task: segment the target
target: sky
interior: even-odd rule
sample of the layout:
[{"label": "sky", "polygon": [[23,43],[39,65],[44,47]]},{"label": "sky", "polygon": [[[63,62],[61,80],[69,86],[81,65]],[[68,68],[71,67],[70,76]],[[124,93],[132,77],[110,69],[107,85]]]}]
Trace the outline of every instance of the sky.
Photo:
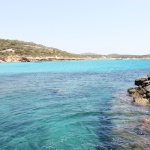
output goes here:
[{"label": "sky", "polygon": [[150,0],[0,0],[0,38],[5,39],[13,39],[20,40],[42,44],[49,47],[53,47],[73,53],[84,53],[88,52],[102,54],[112,54],[116,53],[121,54],[150,54]]}]

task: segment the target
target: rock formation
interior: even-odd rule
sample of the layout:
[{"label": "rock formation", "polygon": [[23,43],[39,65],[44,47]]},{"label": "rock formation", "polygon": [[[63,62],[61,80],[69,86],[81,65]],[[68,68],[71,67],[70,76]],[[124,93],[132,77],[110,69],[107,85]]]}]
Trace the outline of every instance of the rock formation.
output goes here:
[{"label": "rock formation", "polygon": [[146,119],[142,119],[144,120],[134,128],[134,130],[137,134],[142,135],[150,135],[150,118],[144,118]]},{"label": "rock formation", "polygon": [[150,74],[145,77],[139,78],[135,80],[135,85],[138,87],[132,87],[128,89],[128,93],[129,93],[132,98],[133,96],[133,102],[137,103],[135,104],[146,105],[150,105]]},{"label": "rock formation", "polygon": [[87,60],[87,58],[81,58],[67,57],[41,57],[43,56],[39,57],[25,56],[19,56],[16,55],[12,56],[4,56],[0,57],[0,63],[5,62],[34,62],[49,61],[63,61],[67,60],[65,61],[74,60]]}]

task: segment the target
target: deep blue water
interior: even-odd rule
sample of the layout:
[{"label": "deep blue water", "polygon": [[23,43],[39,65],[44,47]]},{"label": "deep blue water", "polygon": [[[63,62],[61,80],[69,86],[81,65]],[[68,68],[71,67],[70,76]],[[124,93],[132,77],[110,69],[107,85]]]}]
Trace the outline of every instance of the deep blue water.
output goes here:
[{"label": "deep blue water", "polygon": [[144,76],[150,73],[150,60],[101,60],[99,61],[71,61],[53,62],[31,63],[6,63],[0,64],[0,149],[5,150],[57,150],[115,150],[150,149],[150,134],[144,127],[145,130],[141,132],[138,128],[142,122],[141,120],[150,116],[149,106],[137,106],[133,104],[131,99],[128,95],[127,88],[134,86],[134,80],[139,77]]}]

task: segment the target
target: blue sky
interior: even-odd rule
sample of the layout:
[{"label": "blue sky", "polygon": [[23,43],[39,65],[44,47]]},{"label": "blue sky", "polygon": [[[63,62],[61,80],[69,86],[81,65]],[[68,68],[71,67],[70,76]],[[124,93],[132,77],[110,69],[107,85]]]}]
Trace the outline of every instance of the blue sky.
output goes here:
[{"label": "blue sky", "polygon": [[54,47],[74,53],[79,53],[90,52],[102,54],[120,53],[121,54],[150,54],[150,0],[21,0],[0,0],[0,17],[1,21],[0,26],[0,38],[9,39],[16,39],[25,41],[29,41],[45,45],[50,47]]}]

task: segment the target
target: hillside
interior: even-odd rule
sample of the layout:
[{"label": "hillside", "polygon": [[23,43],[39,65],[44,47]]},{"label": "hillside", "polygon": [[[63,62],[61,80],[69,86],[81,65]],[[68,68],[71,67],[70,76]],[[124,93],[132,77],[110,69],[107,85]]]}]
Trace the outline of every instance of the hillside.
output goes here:
[{"label": "hillside", "polygon": [[22,56],[39,57],[79,57],[79,55],[69,53],[65,51],[60,50],[56,48],[48,47],[38,44],[33,43],[31,42],[27,42],[15,40],[10,40],[0,39],[0,56],[8,56],[13,55]]},{"label": "hillside", "polygon": [[68,53],[68,52],[60,50],[56,48],[51,47],[47,47],[40,44],[36,44],[31,42],[27,42],[16,40],[10,40],[0,39],[0,62],[20,62],[41,61],[63,60],[79,60],[102,59],[150,59],[150,55],[125,55],[115,54],[103,55],[91,53],[77,54]]}]

